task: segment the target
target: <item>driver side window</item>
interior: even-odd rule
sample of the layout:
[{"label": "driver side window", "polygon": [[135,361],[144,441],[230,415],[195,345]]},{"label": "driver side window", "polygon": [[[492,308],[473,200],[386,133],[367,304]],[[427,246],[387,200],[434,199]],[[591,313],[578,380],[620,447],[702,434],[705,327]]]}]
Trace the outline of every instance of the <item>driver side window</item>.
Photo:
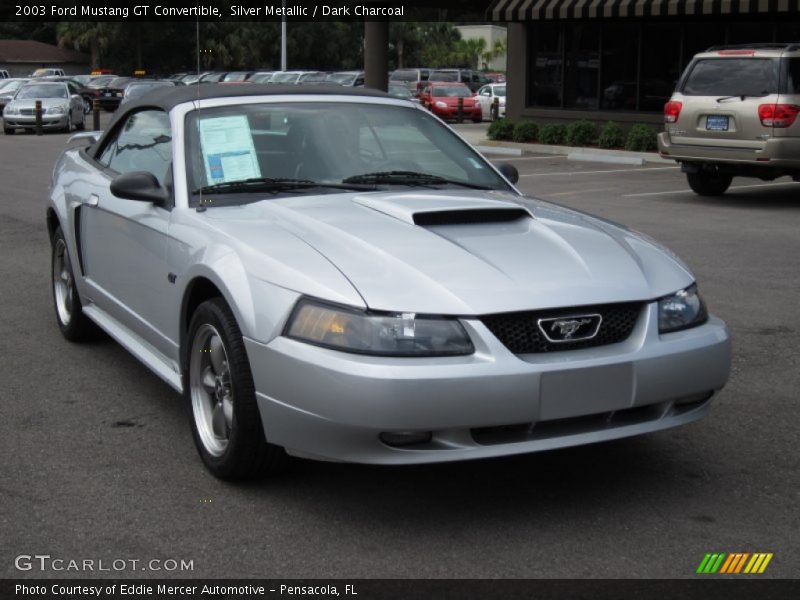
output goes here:
[{"label": "driver side window", "polygon": [[167,182],[167,175],[172,159],[171,149],[172,141],[171,129],[168,115],[163,110],[142,110],[131,114],[104,148],[98,159],[100,163],[118,173],[126,173],[136,171],[146,171],[153,174],[162,186]]}]

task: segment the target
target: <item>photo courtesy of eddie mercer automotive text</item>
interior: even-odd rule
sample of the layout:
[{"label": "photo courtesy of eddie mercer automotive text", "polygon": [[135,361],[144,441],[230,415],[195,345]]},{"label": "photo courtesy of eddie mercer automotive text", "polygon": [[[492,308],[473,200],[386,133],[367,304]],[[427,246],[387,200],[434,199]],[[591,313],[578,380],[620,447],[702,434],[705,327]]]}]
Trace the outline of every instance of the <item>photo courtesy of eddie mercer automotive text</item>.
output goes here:
[{"label": "photo courtesy of eddie mercer automotive text", "polygon": [[197,451],[207,468],[219,478],[238,478],[280,473],[294,456],[323,460],[392,465],[454,461],[520,454],[594,443],[670,429],[703,418],[730,375],[731,347],[727,326],[707,309],[691,267],[658,242],[625,226],[521,194],[515,166],[489,162],[443,121],[419,104],[370,89],[249,84],[162,87],[122,105],[104,131],[76,134],[55,165],[46,218],[52,252],[51,272],[55,322],[68,341],[81,342],[103,330],[185,398]]}]

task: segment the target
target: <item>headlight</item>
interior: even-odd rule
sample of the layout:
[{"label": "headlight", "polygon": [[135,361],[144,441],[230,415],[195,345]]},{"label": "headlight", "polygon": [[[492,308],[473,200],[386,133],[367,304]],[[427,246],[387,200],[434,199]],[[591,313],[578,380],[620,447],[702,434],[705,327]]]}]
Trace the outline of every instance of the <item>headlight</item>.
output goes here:
[{"label": "headlight", "polygon": [[52,106],[48,108],[47,107],[46,113],[49,114],[63,114],[67,111],[63,105],[55,105],[57,106]]},{"label": "headlight", "polygon": [[4,114],[13,115],[19,114],[19,112],[17,108],[12,104],[9,104],[5,106],[4,110]]},{"label": "headlight", "polygon": [[658,300],[659,324],[659,333],[665,333],[677,331],[697,326],[706,322],[708,317],[706,306],[698,292],[696,283],[689,287],[674,294]]},{"label": "headlight", "polygon": [[409,357],[466,355],[474,353],[474,348],[466,332],[458,320],[451,318],[418,316],[413,313],[376,313],[326,304],[304,298],[295,307],[284,332],[287,337],[313,344],[352,353],[376,355]]},{"label": "headlight", "polygon": [[435,103],[436,107],[441,108],[447,108],[448,105],[445,102],[441,101],[436,101]]}]

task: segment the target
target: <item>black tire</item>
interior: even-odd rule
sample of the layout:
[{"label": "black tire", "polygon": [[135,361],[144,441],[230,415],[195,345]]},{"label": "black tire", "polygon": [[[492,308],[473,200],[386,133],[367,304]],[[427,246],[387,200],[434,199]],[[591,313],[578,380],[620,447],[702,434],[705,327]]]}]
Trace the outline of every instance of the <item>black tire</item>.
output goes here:
[{"label": "black tire", "polygon": [[718,175],[700,171],[695,173],[687,173],[687,180],[690,187],[696,194],[703,196],[719,196],[724,194],[732,182],[732,176],[724,175]]},{"label": "black tire", "polygon": [[477,117],[472,118],[472,122],[478,124],[476,123],[481,123],[483,120],[482,115]]},{"label": "black tire", "polygon": [[[51,290],[53,295],[54,307],[57,322],[63,336],[71,342],[81,342],[96,339],[99,333],[97,326],[83,314],[81,301],[74,283],[74,277],[68,250],[62,230],[59,226],[53,235],[51,255]],[[56,270],[66,275],[57,280]]]},{"label": "black tire", "polygon": [[15,133],[15,129],[13,128],[4,127],[4,134],[7,135],[14,135]]},{"label": "black tire", "polygon": [[79,131],[84,131],[85,129],[85,115],[84,115],[80,123],[75,125],[75,129]]},{"label": "black tire", "polygon": [[[186,339],[184,393],[191,416],[193,438],[202,460],[212,474],[220,479],[239,480],[275,475],[285,470],[289,463],[289,458],[282,447],[267,443],[255,395],[255,387],[241,333],[233,313],[223,299],[215,298],[200,304],[192,317]],[[215,338],[220,339],[222,344],[223,367],[218,373],[214,367],[213,350]],[[217,411],[224,416],[220,417],[224,426],[224,435],[218,436],[215,430]],[[207,387],[201,383],[209,372],[216,385]],[[229,411],[223,410],[224,400],[228,401]]]}]

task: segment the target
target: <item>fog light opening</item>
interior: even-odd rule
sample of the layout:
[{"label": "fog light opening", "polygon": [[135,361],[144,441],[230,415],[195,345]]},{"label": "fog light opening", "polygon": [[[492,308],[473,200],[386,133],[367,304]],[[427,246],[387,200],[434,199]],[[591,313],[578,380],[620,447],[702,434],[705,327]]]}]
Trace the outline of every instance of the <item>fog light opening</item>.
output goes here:
[{"label": "fog light opening", "polygon": [[432,439],[432,431],[399,431],[397,432],[383,432],[379,434],[379,439],[386,445],[394,447],[400,447],[423,444],[429,443]]}]

